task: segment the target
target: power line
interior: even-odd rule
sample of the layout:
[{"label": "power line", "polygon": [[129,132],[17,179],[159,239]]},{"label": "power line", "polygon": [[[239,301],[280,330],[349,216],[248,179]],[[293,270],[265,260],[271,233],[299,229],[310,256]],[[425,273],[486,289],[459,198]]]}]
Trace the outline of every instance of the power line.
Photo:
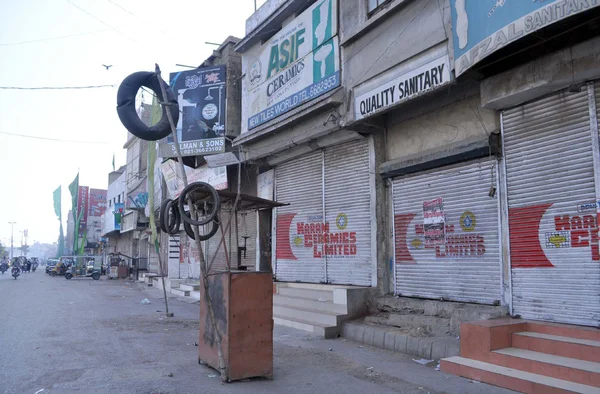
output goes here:
[{"label": "power line", "polygon": [[109,31],[112,29],[101,29],[101,30],[86,32],[78,33],[62,36],[39,39],[24,41],[9,43],[0,44],[0,47],[20,45],[27,44],[57,40],[75,37],[99,33]]},{"label": "power line", "polygon": [[78,86],[68,86],[46,87],[26,87],[4,86],[0,86],[0,89],[9,90],[73,90],[92,89],[114,87],[117,85],[100,85]]},{"label": "power line", "polygon": [[69,140],[52,138],[48,137],[44,137],[28,135],[14,133],[4,132],[0,132],[0,134],[19,137],[34,139],[40,140],[44,140],[58,142],[80,143],[89,144],[109,144],[109,142],[95,141],[87,141]]}]

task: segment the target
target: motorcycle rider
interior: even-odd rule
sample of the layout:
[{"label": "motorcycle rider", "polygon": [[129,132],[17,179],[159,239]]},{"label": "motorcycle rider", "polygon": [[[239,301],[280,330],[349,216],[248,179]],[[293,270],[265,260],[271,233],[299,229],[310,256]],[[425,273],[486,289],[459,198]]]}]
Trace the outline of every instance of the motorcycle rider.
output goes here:
[{"label": "motorcycle rider", "polygon": [[3,274],[6,270],[8,270],[8,260],[6,255],[5,255],[0,262],[0,272],[1,270]]}]

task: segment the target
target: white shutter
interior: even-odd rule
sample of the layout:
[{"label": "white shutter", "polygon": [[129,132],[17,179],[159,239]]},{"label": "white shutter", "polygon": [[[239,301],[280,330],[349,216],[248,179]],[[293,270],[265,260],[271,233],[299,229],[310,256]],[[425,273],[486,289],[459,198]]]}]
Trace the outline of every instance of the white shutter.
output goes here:
[{"label": "white shutter", "polygon": [[369,143],[366,139],[346,143],[325,149],[325,221],[329,223],[330,239],[321,246],[326,254],[326,270],[328,283],[370,286],[374,261],[371,248],[372,242],[371,226],[375,217],[371,211],[371,178],[374,170],[371,166],[369,155]]},{"label": "white shutter", "polygon": [[[409,296],[491,304],[501,300],[501,265],[499,251],[498,198],[489,196],[490,187],[495,185],[497,162],[496,158],[486,158],[396,179],[393,183],[396,293],[405,296]],[[425,233],[424,203],[430,203],[437,200],[443,205],[440,216],[443,222],[444,231],[438,240]]]},{"label": "white shutter", "polygon": [[302,157],[283,163],[276,167],[276,201],[291,204],[276,209],[276,278],[280,281],[292,281],[318,283],[326,282],[325,267],[325,259],[315,255],[312,238],[317,237],[323,223],[323,151],[309,153]]},{"label": "white shutter", "polygon": [[512,285],[513,313],[526,318],[597,326],[600,315],[600,257],[598,251],[595,184],[588,96],[584,88],[580,93],[564,92],[503,112],[504,145],[506,164]]}]

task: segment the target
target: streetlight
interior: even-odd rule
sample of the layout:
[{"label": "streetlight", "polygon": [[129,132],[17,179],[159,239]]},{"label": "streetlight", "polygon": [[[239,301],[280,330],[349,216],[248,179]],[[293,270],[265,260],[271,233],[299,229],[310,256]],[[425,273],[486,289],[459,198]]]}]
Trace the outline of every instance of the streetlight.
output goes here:
[{"label": "streetlight", "polygon": [[11,261],[12,261],[14,256],[13,249],[13,241],[14,225],[17,223],[15,222],[9,222],[9,223],[11,226]]}]

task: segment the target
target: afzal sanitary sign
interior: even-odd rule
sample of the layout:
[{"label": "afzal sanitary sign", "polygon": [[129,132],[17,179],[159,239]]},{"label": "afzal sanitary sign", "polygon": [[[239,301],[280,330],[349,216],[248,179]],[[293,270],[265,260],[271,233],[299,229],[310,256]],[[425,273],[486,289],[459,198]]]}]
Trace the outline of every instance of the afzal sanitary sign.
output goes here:
[{"label": "afzal sanitary sign", "polygon": [[245,96],[244,111],[248,130],[255,128],[300,105],[333,89],[340,85],[339,59],[339,44],[337,34],[337,2],[333,0],[323,0],[317,2],[306,10],[290,23],[286,25],[272,38],[260,48],[258,56],[250,61],[244,81]]}]

